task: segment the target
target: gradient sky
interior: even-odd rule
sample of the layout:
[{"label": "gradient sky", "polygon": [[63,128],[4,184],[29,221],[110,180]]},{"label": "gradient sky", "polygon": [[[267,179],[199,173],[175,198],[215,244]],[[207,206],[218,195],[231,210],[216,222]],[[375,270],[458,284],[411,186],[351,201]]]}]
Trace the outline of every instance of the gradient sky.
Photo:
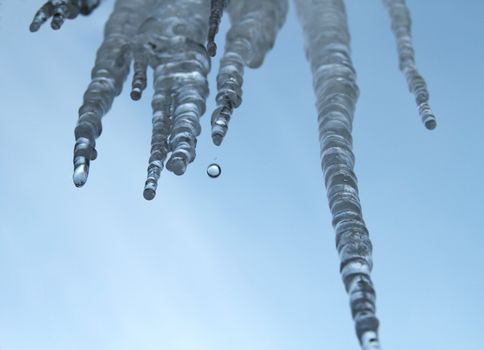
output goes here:
[{"label": "gradient sky", "polygon": [[[67,23],[59,33],[45,27],[37,34],[28,33],[29,22],[42,1],[0,0],[0,105],[2,109],[0,148],[0,346],[1,350],[283,350],[358,349],[346,295],[338,271],[339,262],[320,168],[317,123],[309,68],[304,57],[301,32],[292,4],[288,19],[263,67],[257,71],[247,70],[243,105],[236,111],[227,137],[221,149],[211,145],[208,114],[203,119],[196,159],[182,178],[163,171],[157,198],[151,203],[142,199],[151,133],[150,91],[137,104],[130,100],[126,88],[104,120],[104,133],[98,141],[99,158],[92,164],[90,179],[83,189],[74,188],[71,180],[74,125],[104,24],[114,1],[108,0],[92,16]],[[363,210],[374,245],[374,278],[383,349],[484,350],[484,277],[484,207],[483,203],[484,57],[484,2],[477,0],[407,0],[413,16],[413,33],[419,69],[428,82],[432,105],[440,125],[432,133],[422,127],[413,99],[398,68],[395,42],[381,1],[348,0],[347,4],[355,64],[361,93],[354,123],[354,144]],[[222,176],[215,180],[206,176],[206,166],[215,160],[223,167]],[[208,111],[214,108],[214,75],[218,67],[217,58],[213,63]]]}]

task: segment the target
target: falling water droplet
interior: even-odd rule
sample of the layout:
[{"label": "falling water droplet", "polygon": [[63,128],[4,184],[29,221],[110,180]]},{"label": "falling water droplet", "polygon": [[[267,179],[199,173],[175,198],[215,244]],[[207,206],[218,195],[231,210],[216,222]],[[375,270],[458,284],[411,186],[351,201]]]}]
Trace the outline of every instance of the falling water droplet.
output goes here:
[{"label": "falling water droplet", "polygon": [[214,163],[213,163],[208,166],[207,171],[208,176],[212,178],[216,178],[220,176],[221,174],[221,168],[218,164]]}]

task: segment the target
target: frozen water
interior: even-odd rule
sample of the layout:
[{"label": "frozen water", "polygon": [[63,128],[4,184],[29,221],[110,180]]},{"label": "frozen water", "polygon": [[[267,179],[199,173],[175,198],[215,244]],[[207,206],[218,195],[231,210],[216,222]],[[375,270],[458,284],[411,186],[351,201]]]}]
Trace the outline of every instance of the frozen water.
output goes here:
[{"label": "frozen water", "polygon": [[370,275],[372,264],[372,247],[367,229],[362,215],[354,166],[354,155],[352,151],[352,125],[355,107],[359,92],[356,82],[356,74],[351,59],[350,41],[344,4],[342,0],[295,0],[297,11],[304,31],[306,55],[310,63],[313,74],[313,82],[317,103],[322,166],[329,203],[333,219],[333,225],[336,232],[336,244],[341,262],[341,275],[350,299],[351,311],[355,322],[356,332],[363,349],[379,349],[377,333],[379,322],[375,314],[375,293]]},{"label": "frozen water", "polygon": [[43,5],[36,14],[30,26],[30,30],[33,32],[37,31],[49,18],[52,18],[51,27],[56,30],[60,29],[66,19],[74,19],[80,14],[87,15],[91,13],[99,4],[101,0],[50,0]]},{"label": "frozen water", "polygon": [[211,163],[207,168],[207,172],[208,176],[212,178],[216,178],[220,176],[221,174],[221,168],[218,164],[214,163]]},{"label": "frozen water", "polygon": [[390,15],[392,29],[397,41],[400,70],[405,74],[409,89],[415,96],[416,102],[422,121],[427,129],[432,130],[437,126],[437,122],[428,102],[429,98],[429,94],[425,80],[419,73],[416,66],[414,50],[411,37],[411,20],[409,11],[405,0],[383,0],[386,7]]},{"label": "frozen water", "polygon": [[244,67],[257,68],[261,66],[268,51],[273,47],[278,31],[284,23],[287,13],[288,5],[287,0],[245,0],[243,1],[232,1],[227,9],[231,20],[231,27],[227,33],[225,51],[221,59],[219,72],[217,76],[217,88],[218,92],[216,97],[217,107],[213,113],[211,121],[212,127],[212,138],[215,145],[220,145],[225,137],[232,114],[235,108],[239,107],[242,101],[242,88],[244,73]]},{"label": "frozen water", "polygon": [[[182,175],[188,166],[195,158],[195,149],[201,129],[199,120],[205,111],[205,104],[208,93],[207,76],[210,70],[210,61],[205,46],[207,34],[210,4],[208,0],[194,0],[188,1],[168,0],[164,1],[156,0],[149,8],[149,15],[144,19],[131,43],[134,59],[135,72],[132,85],[133,89],[131,96],[135,99],[141,96],[141,92],[146,86],[146,69],[152,67],[154,74],[153,82],[154,94],[152,101],[153,115],[153,130],[150,156],[144,195],[147,199],[156,194],[157,183],[163,167],[177,175]],[[147,191],[151,194],[147,198]]]},{"label": "frozen water", "polygon": [[223,12],[228,4],[230,0],[211,0],[211,10],[209,22],[209,27],[207,43],[207,50],[210,56],[212,57],[216,56],[217,46],[215,42],[215,37],[218,32]]},{"label": "frozen water", "polygon": [[[211,135],[214,143],[219,146],[226,135],[232,114],[241,103],[245,67],[259,68],[275,42],[277,34],[284,22],[288,11],[288,0],[116,0],[114,9],[105,27],[103,42],[98,50],[89,85],[86,90],[75,130],[74,165],[73,183],[79,188],[87,182],[92,161],[97,157],[96,140],[102,133],[102,119],[110,109],[114,100],[120,93],[132,64],[134,71],[131,87],[131,99],[140,100],[148,82],[148,68],[152,68],[154,93],[151,104],[153,109],[151,149],[143,195],[147,201],[155,198],[159,179],[164,168],[178,175],[184,174],[189,164],[195,160],[197,139],[201,132],[200,119],[205,112],[208,89],[207,77],[211,67],[210,58],[216,55],[215,37],[224,11],[228,12],[231,25],[228,32],[217,78],[216,108],[211,117]],[[359,91],[356,81],[356,73],[351,60],[350,39],[343,0],[294,0],[304,33],[306,55],[311,66],[318,115],[321,162],[336,238],[336,244],[341,262],[341,274],[349,298],[357,335],[363,350],[375,350],[380,348],[378,336],[379,321],[376,316],[375,292],[370,275],[372,267],[372,246],[362,214],[354,165],[354,156],[352,148],[352,124]],[[437,123],[428,103],[429,94],[424,80],[417,70],[411,38],[411,20],[405,0],[383,0],[390,15],[399,53],[400,68],[406,77],[410,91],[414,93],[421,117],[427,129],[433,129]],[[51,27],[58,30],[66,19],[74,19],[80,14],[89,15],[102,0],[49,0],[36,14],[30,27],[33,32],[52,17]],[[221,167],[214,162],[207,167],[208,176],[215,178],[221,175]]]}]

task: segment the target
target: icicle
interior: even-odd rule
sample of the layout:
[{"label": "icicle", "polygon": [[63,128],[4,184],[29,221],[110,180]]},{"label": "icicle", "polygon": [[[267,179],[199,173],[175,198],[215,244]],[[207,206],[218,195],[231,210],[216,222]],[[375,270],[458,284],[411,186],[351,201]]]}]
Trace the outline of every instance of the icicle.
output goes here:
[{"label": "icicle", "polygon": [[99,5],[101,0],[50,0],[43,5],[36,14],[30,26],[30,31],[35,32],[52,16],[51,27],[56,30],[60,29],[63,24],[65,19],[75,19],[79,14],[88,15]]},{"label": "icicle", "polygon": [[157,88],[154,95],[152,104],[153,108],[153,129],[151,155],[149,161],[148,174],[143,195],[146,200],[152,200],[156,195],[156,190],[158,185],[158,181],[162,170],[169,150],[168,138],[172,129],[173,117],[173,98],[168,91],[164,90],[160,84],[156,84]]},{"label": "icicle", "polygon": [[101,118],[108,112],[112,105],[114,98],[121,93],[123,83],[129,73],[130,53],[127,49],[139,26],[146,17],[147,11],[144,0],[118,0],[105,28],[104,40],[97,53],[96,62],[92,72],[92,80],[84,95],[84,102],[79,111],[79,119],[75,130],[76,142],[74,153],[74,182],[77,187],[83,186],[87,180],[89,171],[90,161],[96,159],[95,140],[100,136],[102,129]]},{"label": "icicle", "polygon": [[210,56],[212,57],[216,56],[217,46],[215,42],[215,37],[218,32],[223,12],[226,7],[231,0],[211,0],[211,10],[209,22],[209,28],[207,45],[207,49]]},{"label": "icicle", "polygon": [[424,79],[419,73],[416,66],[415,55],[411,35],[411,17],[407,6],[405,0],[383,0],[385,6],[390,14],[392,29],[397,41],[400,69],[405,75],[410,91],[415,95],[416,101],[422,121],[427,129],[432,130],[437,126],[436,119],[429,105],[429,95],[426,83]]},{"label": "icicle", "polygon": [[182,175],[186,170],[188,164],[194,160],[197,138],[201,130],[199,119],[205,111],[205,104],[208,93],[208,83],[207,78],[210,68],[210,60],[204,45],[208,30],[209,0],[157,0],[153,11],[140,28],[135,40],[135,71],[132,95],[140,93],[146,85],[146,70],[148,65],[154,69],[154,84],[155,94],[153,100],[153,133],[151,154],[148,170],[148,177],[145,185],[144,196],[148,201],[154,198],[159,177],[168,153],[172,152],[165,167],[177,175]]},{"label": "icicle", "polygon": [[349,44],[350,40],[343,0],[295,0],[297,11],[305,33],[305,49],[313,74],[313,84],[317,99],[317,103],[322,165],[330,208],[333,216],[333,223],[336,233],[336,244],[341,260],[341,272],[343,281],[350,298],[350,303],[358,337],[363,350],[379,349],[378,330],[378,320],[375,315],[375,293],[370,276],[372,265],[372,247],[367,229],[362,216],[356,177],[354,170],[354,155],[352,151],[352,124],[356,102],[359,92],[356,82],[356,74],[351,61]]},{"label": "icicle", "polygon": [[288,7],[287,0],[267,0],[263,2],[259,0],[245,0],[243,1],[232,1],[228,7],[228,11],[231,18],[232,26],[227,34],[225,51],[220,64],[220,68],[217,78],[218,93],[216,98],[217,102],[217,107],[212,116],[212,138],[215,145],[220,145],[225,137],[233,110],[239,106],[241,102],[244,67],[257,68],[261,66],[268,51],[273,47],[277,33],[286,19]]}]

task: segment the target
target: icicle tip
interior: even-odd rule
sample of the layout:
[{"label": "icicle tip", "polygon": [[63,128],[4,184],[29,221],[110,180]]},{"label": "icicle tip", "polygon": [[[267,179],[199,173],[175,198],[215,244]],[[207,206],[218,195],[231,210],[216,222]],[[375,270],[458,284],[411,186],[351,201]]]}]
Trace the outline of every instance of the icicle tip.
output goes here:
[{"label": "icicle tip", "polygon": [[141,99],[142,95],[142,90],[140,88],[136,87],[131,91],[130,96],[132,100],[137,101]]},{"label": "icicle tip", "polygon": [[175,175],[180,176],[184,174],[187,168],[187,162],[185,158],[180,156],[172,155],[170,159],[168,161],[166,165],[167,170],[168,170],[175,174]]},{"label": "icicle tip", "polygon": [[78,188],[84,186],[87,181],[89,172],[89,165],[85,163],[84,163],[75,167],[73,175],[73,179],[74,185]]},{"label": "icicle tip", "polygon": [[428,130],[434,130],[436,128],[437,124],[436,120],[434,119],[430,119],[424,122],[425,126]]},{"label": "icicle tip", "polygon": [[362,334],[361,343],[363,349],[366,350],[381,350],[380,343],[377,335],[376,332],[370,331],[368,331]]},{"label": "icicle tip", "polygon": [[146,180],[145,187],[143,193],[143,197],[148,201],[150,201],[154,199],[156,195],[156,191],[157,185],[155,182],[148,180],[147,182]]},{"label": "icicle tip", "polygon": [[213,143],[217,146],[220,146],[222,144],[224,137],[225,136],[219,133],[212,133],[212,139]]}]

